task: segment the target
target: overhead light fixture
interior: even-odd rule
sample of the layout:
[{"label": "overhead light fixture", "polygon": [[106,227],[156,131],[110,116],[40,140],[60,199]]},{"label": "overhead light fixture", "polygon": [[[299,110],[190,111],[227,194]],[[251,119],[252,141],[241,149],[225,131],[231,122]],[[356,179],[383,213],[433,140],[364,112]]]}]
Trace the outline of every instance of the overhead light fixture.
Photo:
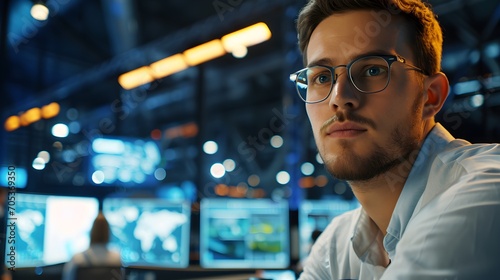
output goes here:
[{"label": "overhead light fixture", "polygon": [[202,63],[216,58],[226,54],[226,52],[223,47],[219,38],[187,50],[183,53],[185,57],[187,64],[191,66],[194,66]]},{"label": "overhead light fixture", "polygon": [[179,72],[189,67],[184,58],[182,54],[176,54],[151,64],[150,66],[153,74],[155,78],[159,79],[165,77],[174,73]]},{"label": "overhead light fixture", "polygon": [[37,121],[41,119],[41,112],[40,108],[35,107],[33,108],[32,108],[23,113],[20,117],[21,123],[21,125],[26,126]]},{"label": "overhead light fixture", "polygon": [[4,126],[5,130],[11,132],[9,131],[13,131],[17,129],[21,126],[21,124],[19,116],[11,116],[5,121]]},{"label": "overhead light fixture", "polygon": [[40,108],[36,107],[31,108],[24,112],[23,112],[16,116],[16,115],[11,116],[5,121],[4,126],[5,130],[10,132],[15,130],[22,126],[27,126],[33,123],[38,121],[42,118],[47,119],[52,118],[58,115],[60,111],[60,106],[57,102],[53,102]]},{"label": "overhead light fixture", "polygon": [[248,47],[258,44],[270,39],[272,35],[268,26],[265,23],[261,22],[223,36],[221,39],[216,39],[187,50],[182,53],[173,55],[153,63],[148,66],[143,66],[139,68],[123,74],[119,76],[118,82],[124,89],[129,90],[142,85],[178,72],[184,70],[190,66],[195,66],[224,55],[227,53],[232,53],[234,57],[241,58],[245,57],[248,51]]},{"label": "overhead light fixture", "polygon": [[49,10],[45,5],[40,2],[33,5],[30,11],[31,16],[35,19],[39,21],[46,21],[49,15]]},{"label": "overhead light fixture", "polygon": [[270,30],[266,24],[262,22],[255,24],[237,31],[233,32],[222,37],[222,43],[226,51],[230,53],[234,51],[238,51],[242,49],[242,47],[247,47],[255,45],[261,43],[270,39],[272,35]]},{"label": "overhead light fixture", "polygon": [[119,76],[118,80],[120,85],[125,89],[127,90],[132,89],[150,82],[154,81],[155,79],[152,72],[150,67],[146,66],[144,66],[139,68],[123,74]]},{"label": "overhead light fixture", "polygon": [[54,102],[51,103],[42,107],[41,110],[41,115],[44,119],[48,119],[54,117],[58,115],[60,111],[60,106],[58,103]]}]

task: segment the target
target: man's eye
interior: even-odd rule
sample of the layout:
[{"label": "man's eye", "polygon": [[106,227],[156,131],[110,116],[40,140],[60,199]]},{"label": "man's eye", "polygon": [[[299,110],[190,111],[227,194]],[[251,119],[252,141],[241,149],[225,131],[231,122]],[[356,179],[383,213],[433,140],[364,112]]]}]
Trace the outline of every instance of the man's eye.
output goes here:
[{"label": "man's eye", "polygon": [[331,80],[331,76],[326,74],[319,74],[321,75],[317,75],[317,76],[314,81],[314,82],[318,84],[322,84],[329,83]]},{"label": "man's eye", "polygon": [[362,76],[368,77],[377,76],[385,73],[386,71],[383,67],[377,66],[372,66],[368,68],[367,68],[363,74]]}]

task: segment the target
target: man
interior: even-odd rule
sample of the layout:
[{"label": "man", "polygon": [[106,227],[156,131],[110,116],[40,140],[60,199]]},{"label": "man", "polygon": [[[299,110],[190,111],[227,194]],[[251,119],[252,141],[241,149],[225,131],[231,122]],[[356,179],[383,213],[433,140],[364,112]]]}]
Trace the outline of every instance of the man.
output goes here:
[{"label": "man", "polygon": [[300,280],[315,279],[500,279],[500,145],[473,145],[463,140],[455,139],[433,118],[441,109],[449,91],[448,79],[440,70],[442,43],[442,32],[434,14],[428,6],[416,0],[312,0],[302,10],[298,18],[298,37],[306,68],[291,75],[300,96],[304,100],[318,149],[329,172],[337,178],[348,182],[362,207],[335,218],[315,243],[301,275]]}]

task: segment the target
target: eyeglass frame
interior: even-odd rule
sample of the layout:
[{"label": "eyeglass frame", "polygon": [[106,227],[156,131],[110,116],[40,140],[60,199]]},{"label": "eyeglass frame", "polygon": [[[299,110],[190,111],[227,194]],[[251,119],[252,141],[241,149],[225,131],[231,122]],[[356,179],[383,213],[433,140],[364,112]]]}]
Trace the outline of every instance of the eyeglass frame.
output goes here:
[{"label": "eyeglass frame", "polygon": [[[425,71],[418,67],[406,62],[406,59],[398,54],[384,55],[368,55],[359,57],[351,61],[347,64],[343,64],[335,66],[319,65],[315,65],[303,68],[289,75],[289,79],[295,84],[296,91],[301,99],[307,104],[313,104],[322,102],[327,99],[331,94],[333,87],[337,81],[338,75],[335,75],[335,71],[337,68],[344,67],[346,68],[350,83],[359,91],[366,94],[371,94],[380,92],[386,89],[390,83],[391,77],[391,67],[394,62],[400,62],[410,67],[409,69],[415,70],[425,75],[428,75]],[[352,65],[361,59],[365,59],[370,57],[379,57],[383,59],[387,62],[388,66],[388,70],[389,74],[386,85],[382,89],[375,91],[364,91],[358,88],[358,87],[354,82],[350,70]],[[330,72],[332,80],[333,81],[327,95],[323,99],[316,101],[306,101],[302,96],[299,91],[297,83],[297,79],[302,72],[306,71],[312,67],[319,67],[317,66],[327,68]]]}]

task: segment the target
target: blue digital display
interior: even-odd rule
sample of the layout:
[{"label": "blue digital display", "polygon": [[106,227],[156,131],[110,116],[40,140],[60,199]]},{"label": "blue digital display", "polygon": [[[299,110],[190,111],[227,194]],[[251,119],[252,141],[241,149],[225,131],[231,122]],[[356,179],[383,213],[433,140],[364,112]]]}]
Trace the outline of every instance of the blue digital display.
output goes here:
[{"label": "blue digital display", "polygon": [[160,199],[107,198],[103,202],[103,212],[111,227],[112,238],[110,246],[120,251],[123,266],[168,267],[187,267],[189,263],[190,216],[190,202],[176,202]]},{"label": "blue digital display", "polygon": [[[49,265],[68,262],[74,254],[85,250],[89,247],[90,239],[90,231],[99,209],[98,199],[87,197],[52,196],[35,194],[15,193],[15,211],[8,210],[6,246],[6,254],[10,252],[14,245],[15,267],[31,267]],[[7,255],[5,260],[7,267],[11,267],[10,257]]]},{"label": "blue digital display", "polygon": [[208,198],[201,200],[200,211],[200,264],[207,268],[287,268],[290,262],[289,237],[289,210],[287,201],[276,202],[269,199],[237,199]]},{"label": "blue digital display", "polygon": [[299,207],[299,256],[302,261],[308,256],[315,237],[323,231],[333,218],[351,210],[358,208],[359,204],[357,200],[346,200],[339,198],[338,199],[318,200],[307,200],[302,202]]},{"label": "blue digital display", "polygon": [[166,172],[162,170],[159,172],[158,168],[161,160],[161,154],[158,145],[153,141],[148,141],[136,139],[95,138],[92,142],[89,174],[91,182],[97,185],[121,185],[125,186],[132,185],[153,185],[164,179],[165,174],[159,174]]}]

